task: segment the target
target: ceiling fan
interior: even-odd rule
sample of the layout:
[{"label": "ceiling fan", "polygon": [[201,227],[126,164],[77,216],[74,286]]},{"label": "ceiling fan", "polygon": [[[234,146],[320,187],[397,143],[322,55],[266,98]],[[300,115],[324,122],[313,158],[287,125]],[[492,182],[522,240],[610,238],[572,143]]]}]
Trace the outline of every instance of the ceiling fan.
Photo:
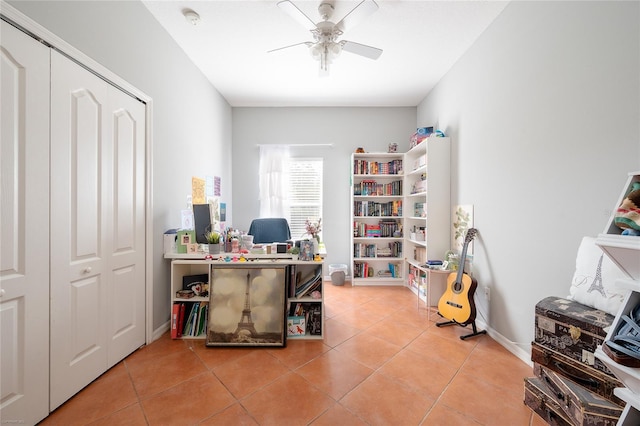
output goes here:
[{"label": "ceiling fan", "polygon": [[353,27],[378,9],[377,3],[373,0],[363,0],[340,20],[336,23],[330,21],[334,11],[332,2],[323,0],[317,9],[322,20],[316,23],[304,13],[290,0],[284,0],[277,3],[278,7],[304,26],[309,29],[315,41],[302,42],[272,50],[268,53],[300,45],[306,45],[313,58],[319,61],[321,74],[328,74],[329,66],[335,58],[339,56],[342,50],[376,60],[382,54],[382,50],[374,47],[346,40],[338,40],[347,30]]}]

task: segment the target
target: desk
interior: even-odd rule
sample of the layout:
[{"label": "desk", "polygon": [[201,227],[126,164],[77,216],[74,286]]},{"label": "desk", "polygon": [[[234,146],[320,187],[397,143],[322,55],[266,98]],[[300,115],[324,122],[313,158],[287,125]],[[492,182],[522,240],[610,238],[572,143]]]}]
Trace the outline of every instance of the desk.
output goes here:
[{"label": "desk", "polygon": [[[210,305],[211,297],[215,284],[214,279],[215,271],[222,269],[269,269],[275,266],[287,268],[286,281],[286,306],[287,312],[283,312],[281,318],[286,316],[298,307],[302,310],[302,317],[307,312],[313,312],[313,316],[318,319],[313,325],[313,330],[303,335],[290,336],[286,339],[323,339],[324,333],[324,308],[323,303],[324,289],[321,281],[317,289],[319,293],[305,294],[296,297],[296,282],[303,283],[320,268],[320,280],[322,272],[323,261],[293,261],[290,254],[244,254],[245,260],[225,260],[239,257],[239,253],[222,253],[218,255],[213,255],[214,259],[207,259],[208,253],[201,252],[192,254],[172,253],[165,254],[165,258],[171,260],[171,289],[170,306],[172,332],[175,327],[176,333],[171,336],[178,339],[178,326],[173,326],[175,305],[185,305],[185,310],[196,303]],[[178,297],[177,292],[183,289],[183,278],[187,276],[199,276],[197,280],[203,282],[207,278],[209,285],[209,292],[206,296]],[[238,314],[238,325],[242,324],[245,329],[252,329],[246,325],[251,322],[251,304]],[[179,338],[205,339],[207,335],[207,329],[191,334],[184,334]]]}]

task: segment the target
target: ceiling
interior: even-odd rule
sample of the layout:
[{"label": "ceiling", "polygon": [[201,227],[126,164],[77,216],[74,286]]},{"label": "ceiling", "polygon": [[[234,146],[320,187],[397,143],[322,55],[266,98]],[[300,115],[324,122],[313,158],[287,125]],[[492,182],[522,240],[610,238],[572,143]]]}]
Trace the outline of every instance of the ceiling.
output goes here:
[{"label": "ceiling", "polygon": [[[443,76],[501,12],[509,2],[503,1],[469,0],[425,1],[375,0],[380,8],[343,34],[340,40],[347,40],[383,49],[383,53],[376,61],[344,51],[331,65],[328,77],[319,75],[319,62],[312,58],[305,44],[269,53],[273,49],[313,40],[309,30],[278,7],[277,0],[189,1],[161,0],[143,0],[143,3],[228,102],[232,107],[253,106],[417,106]],[[291,0],[299,9],[315,22],[322,20],[317,10],[321,0]],[[349,0],[326,0],[334,4],[333,22],[337,22],[360,2]],[[200,15],[200,22],[194,26],[183,15],[184,9],[191,9]]]}]

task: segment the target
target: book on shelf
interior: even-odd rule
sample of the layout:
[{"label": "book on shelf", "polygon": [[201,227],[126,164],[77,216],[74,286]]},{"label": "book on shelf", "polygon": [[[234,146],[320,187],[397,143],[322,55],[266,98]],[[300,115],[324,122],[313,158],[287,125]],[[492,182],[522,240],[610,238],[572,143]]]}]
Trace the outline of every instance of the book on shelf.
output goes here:
[{"label": "book on shelf", "polygon": [[183,336],[190,336],[188,337],[194,336],[194,325],[197,320],[198,313],[199,307],[199,302],[196,302],[191,305],[189,314],[184,324],[183,332]]},{"label": "book on shelf", "polygon": [[305,316],[301,315],[299,316],[289,316],[287,319],[287,336],[304,336],[306,333],[306,320]]},{"label": "book on shelf", "polygon": [[175,340],[178,336],[177,328],[178,326],[179,311],[180,307],[178,303],[174,303],[172,307],[171,322],[171,338]]},{"label": "book on shelf", "polygon": [[207,320],[208,314],[208,304],[202,303],[200,306],[199,311],[197,327],[196,331],[195,336],[199,336],[203,335],[206,331]]},{"label": "book on shelf", "polygon": [[322,281],[322,266],[318,265],[314,270],[310,276],[306,277],[305,280],[296,285],[295,292],[295,297],[302,297],[311,292],[315,290],[320,288]]},{"label": "book on shelf", "polygon": [[183,333],[184,322],[185,308],[185,303],[179,303],[179,311],[177,327],[177,338],[181,338]]}]

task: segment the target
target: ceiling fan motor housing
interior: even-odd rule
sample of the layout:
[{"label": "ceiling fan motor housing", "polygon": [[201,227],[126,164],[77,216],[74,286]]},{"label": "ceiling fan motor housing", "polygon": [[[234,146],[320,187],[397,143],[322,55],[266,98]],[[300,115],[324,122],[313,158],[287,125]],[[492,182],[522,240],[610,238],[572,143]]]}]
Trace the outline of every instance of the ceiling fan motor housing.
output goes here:
[{"label": "ceiling fan motor housing", "polygon": [[328,21],[331,17],[334,11],[334,8],[332,4],[323,2],[319,5],[318,10],[319,13],[323,21]]}]

